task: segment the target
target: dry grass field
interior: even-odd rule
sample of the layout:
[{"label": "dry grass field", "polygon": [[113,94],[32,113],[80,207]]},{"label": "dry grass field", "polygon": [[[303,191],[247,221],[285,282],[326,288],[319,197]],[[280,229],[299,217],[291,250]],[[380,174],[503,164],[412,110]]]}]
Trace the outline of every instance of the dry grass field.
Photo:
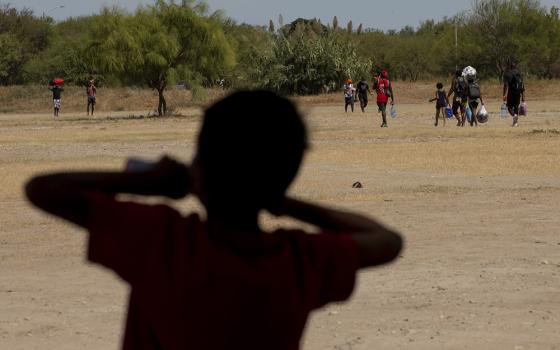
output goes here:
[{"label": "dry grass field", "polygon": [[[389,121],[389,129],[379,129],[380,120],[372,105],[367,113],[344,114],[341,104],[331,96],[298,99],[309,126],[312,147],[291,193],[302,198],[369,214],[401,232],[408,242],[401,258],[394,265],[362,272],[352,300],[317,311],[310,320],[302,348],[308,350],[431,349],[560,349],[560,128],[560,89],[552,83],[542,83],[528,92],[530,116],[521,119],[519,128],[509,128],[511,120],[492,115],[488,124],[473,128],[456,128],[452,121],[444,128],[433,127],[433,105],[425,102],[432,95],[432,83],[396,89],[399,117]],[[133,118],[146,111],[143,105],[136,110],[110,111],[103,107],[94,119],[64,108],[59,120],[44,111],[30,108],[27,114],[0,114],[0,349],[48,349],[69,350],[118,349],[126,306],[127,288],[112,273],[85,262],[86,234],[76,228],[32,209],[22,196],[22,185],[32,174],[60,169],[119,169],[128,155],[155,158],[166,152],[188,162],[191,157],[201,112],[198,108],[181,107],[181,118]],[[499,86],[489,89],[489,111],[499,111]],[[199,210],[194,200],[171,203],[182,211]],[[264,215],[263,224],[268,227],[279,224]],[[363,189],[352,189],[355,180],[363,183]]]}]

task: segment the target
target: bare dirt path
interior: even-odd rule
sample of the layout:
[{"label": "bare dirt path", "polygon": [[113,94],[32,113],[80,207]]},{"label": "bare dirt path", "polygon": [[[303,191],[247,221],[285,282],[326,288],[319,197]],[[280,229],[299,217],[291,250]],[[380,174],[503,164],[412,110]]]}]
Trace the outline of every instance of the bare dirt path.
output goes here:
[{"label": "bare dirt path", "polygon": [[[450,122],[446,129],[433,127],[431,104],[399,105],[399,119],[390,121],[390,129],[378,129],[380,122],[373,110],[345,115],[339,105],[304,105],[313,144],[303,170],[291,191],[300,197],[367,213],[400,230],[407,238],[407,248],[396,265],[361,273],[353,298],[347,303],[330,306],[313,314],[302,347],[309,350],[406,349],[559,349],[560,340],[560,103],[551,99],[531,106],[532,116],[521,120],[521,128],[509,128],[509,122],[494,115],[486,126],[458,129]],[[109,272],[84,262],[86,235],[78,229],[31,209],[22,197],[21,188],[25,180],[34,173],[56,169],[119,168],[128,155],[154,158],[166,152],[186,161],[190,159],[199,122],[199,110],[184,111],[186,118],[130,119],[131,111],[93,118],[68,114],[56,121],[48,114],[0,115],[0,323],[0,349],[118,349],[128,289]],[[189,199],[174,205],[187,212],[198,205]],[[364,189],[352,189],[355,180],[363,183]],[[496,101],[488,108],[496,112],[500,106]],[[266,226],[277,225],[268,218],[263,219]]]}]

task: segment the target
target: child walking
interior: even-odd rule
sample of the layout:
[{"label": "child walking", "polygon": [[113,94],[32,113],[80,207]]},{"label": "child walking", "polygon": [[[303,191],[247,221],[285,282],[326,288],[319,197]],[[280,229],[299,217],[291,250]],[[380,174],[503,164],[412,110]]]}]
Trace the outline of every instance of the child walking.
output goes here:
[{"label": "child walking", "polygon": [[428,100],[432,102],[436,101],[436,108],[435,125],[437,128],[440,115],[440,113],[443,120],[443,125],[445,128],[446,121],[446,117],[445,108],[449,105],[449,101],[446,93],[443,88],[443,84],[440,82],[436,84],[437,90],[435,94],[435,98]]},{"label": "child walking", "polygon": [[349,78],[343,88],[344,89],[345,105],[345,112],[348,113],[348,106],[350,106],[351,107],[351,111],[354,112],[354,106],[356,89],[353,85],[353,81]]}]

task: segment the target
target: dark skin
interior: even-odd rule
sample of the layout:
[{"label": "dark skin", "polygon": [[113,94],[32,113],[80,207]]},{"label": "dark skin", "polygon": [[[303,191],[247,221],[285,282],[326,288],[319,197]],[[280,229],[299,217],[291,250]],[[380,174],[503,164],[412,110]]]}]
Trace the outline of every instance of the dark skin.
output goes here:
[{"label": "dark skin", "polygon": [[[89,115],[90,107],[91,105],[91,114],[93,117],[94,111],[95,103],[90,101],[88,98],[87,111],[87,115]],[[94,95],[96,92],[96,87],[95,87],[93,82],[89,82],[88,84],[88,88],[92,88]]]},{"label": "dark skin", "polygon": [[[503,101],[506,102],[507,102],[508,92],[509,87],[507,82],[504,82],[503,87]],[[514,117],[514,112],[512,108],[508,107],[508,111],[512,117],[513,115]],[[523,90],[521,93],[521,101],[524,102],[525,100],[525,95]]]},{"label": "dark skin", "polygon": [[[208,203],[208,195],[203,189],[203,171],[195,160],[192,166],[188,167],[165,156],[150,170],[142,172],[91,172],[57,173],[38,176],[30,180],[25,187],[27,197],[33,204],[49,213],[60,217],[82,227],[87,227],[91,206],[89,194],[93,192],[100,192],[108,194],[133,194],[147,196],[161,196],[179,200],[190,194],[197,196],[207,209],[207,222],[210,233],[217,232],[226,241],[234,246],[239,243],[244,244],[254,235],[262,233],[258,224],[258,215],[260,211],[236,211],[234,215],[227,211],[217,209]],[[362,267],[368,267],[388,263],[397,257],[402,248],[403,242],[399,235],[365,216],[340,210],[331,209],[289,197],[285,197],[280,207],[267,209],[274,215],[293,218],[317,226],[329,234],[351,234],[358,247],[360,263]]]},{"label": "dark skin", "polygon": [[[436,117],[435,126],[438,126],[438,123],[440,115],[441,114],[443,121],[443,125],[445,126],[446,119],[445,114],[445,107],[437,109],[436,113]],[[429,102],[433,102],[438,100],[438,93],[436,92],[435,98],[429,100]],[[447,95],[445,100],[448,106],[449,106],[449,101]],[[443,88],[443,86],[440,87]],[[439,86],[438,89],[440,89]]]},{"label": "dark skin", "polygon": [[[59,108],[56,108],[55,106],[54,111],[54,115],[55,117],[59,115]],[[49,85],[48,88],[51,92],[52,91],[54,87]],[[65,90],[62,88],[60,88],[60,91],[62,92]]]},{"label": "dark skin", "polygon": [[[447,98],[449,102],[449,98],[455,93],[454,88],[456,79],[458,79],[458,77],[456,76],[452,79],[451,86],[447,95]],[[461,124],[461,118],[464,118],[464,112],[458,112],[462,110],[460,108],[454,115],[457,120],[458,121],[457,126],[460,126]]]},{"label": "dark skin", "polygon": [[[476,118],[476,116],[478,112],[478,108],[471,107],[472,114],[472,118],[470,124],[472,126],[478,126],[478,122]],[[480,97],[481,106],[485,106],[484,101],[482,95]],[[465,121],[463,118],[463,126],[465,122]],[[469,101],[470,103],[470,100]]]}]

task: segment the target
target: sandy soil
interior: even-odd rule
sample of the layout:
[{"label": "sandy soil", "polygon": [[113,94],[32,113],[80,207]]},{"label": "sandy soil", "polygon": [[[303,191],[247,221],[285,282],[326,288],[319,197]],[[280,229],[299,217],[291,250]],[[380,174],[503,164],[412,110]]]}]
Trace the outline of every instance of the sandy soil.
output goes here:
[{"label": "sandy soil", "polygon": [[[382,129],[375,110],[345,115],[339,105],[304,105],[313,145],[292,192],[300,197],[366,213],[399,230],[406,237],[407,247],[397,264],[360,273],[358,285],[350,302],[328,307],[313,314],[302,347],[309,350],[408,349],[560,349],[560,148],[560,102],[553,99],[531,104],[531,116],[521,120],[520,128],[509,128],[510,121],[494,116],[482,127],[457,129],[451,121],[445,129],[433,127],[432,104],[399,104],[399,118],[390,121],[390,129]],[[22,197],[21,186],[31,174],[58,169],[119,168],[128,155],[154,158],[166,152],[185,160],[190,159],[201,114],[195,109],[183,111],[185,118],[131,119],[132,112],[113,113],[108,119],[105,113],[93,119],[80,115],[63,115],[58,121],[46,114],[0,115],[0,316],[0,349],[115,349],[119,347],[128,288],[109,272],[84,262],[85,234],[74,227],[32,209]],[[193,200],[173,204],[185,212],[198,206]],[[279,224],[264,216],[264,224],[269,227]],[[355,180],[363,183],[364,189],[352,189]],[[499,102],[490,103],[490,110],[498,111]]]}]

